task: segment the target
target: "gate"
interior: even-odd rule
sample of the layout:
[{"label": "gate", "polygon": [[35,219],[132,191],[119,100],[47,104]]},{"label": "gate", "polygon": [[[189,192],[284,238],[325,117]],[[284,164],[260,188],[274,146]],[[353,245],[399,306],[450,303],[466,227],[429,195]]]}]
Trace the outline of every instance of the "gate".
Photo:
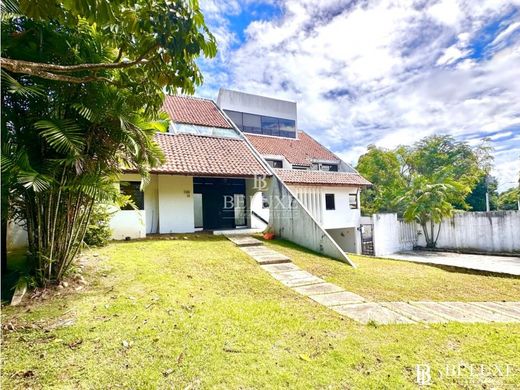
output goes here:
[{"label": "gate", "polygon": [[361,224],[360,226],[361,240],[361,244],[362,254],[365,255],[374,256],[374,252],[373,231],[373,224]]}]

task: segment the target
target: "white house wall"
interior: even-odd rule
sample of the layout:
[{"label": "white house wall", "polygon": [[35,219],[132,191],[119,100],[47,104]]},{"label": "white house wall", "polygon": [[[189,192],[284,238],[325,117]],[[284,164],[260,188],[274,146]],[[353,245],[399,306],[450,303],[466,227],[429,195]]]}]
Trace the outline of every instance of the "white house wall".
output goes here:
[{"label": "white house wall", "polygon": [[[159,217],[158,212],[158,175],[151,175],[150,180],[144,187],[144,208],[146,216],[146,234],[158,232]],[[136,174],[122,174],[120,181],[141,181],[140,175]],[[115,226],[116,230],[119,226]]]},{"label": "white house wall", "polygon": [[[326,229],[334,229],[352,227],[358,227],[360,223],[359,194],[357,187],[336,187],[314,186],[303,186],[289,185],[289,188],[296,194],[298,198],[305,206],[319,223]],[[325,194],[335,194],[335,210],[325,210]],[[358,209],[350,209],[349,200],[349,194],[357,194],[358,198]]]},{"label": "white house wall", "polygon": [[158,182],[159,232],[163,234],[170,233],[187,233],[195,231],[194,215],[193,178],[186,176],[158,175]]}]

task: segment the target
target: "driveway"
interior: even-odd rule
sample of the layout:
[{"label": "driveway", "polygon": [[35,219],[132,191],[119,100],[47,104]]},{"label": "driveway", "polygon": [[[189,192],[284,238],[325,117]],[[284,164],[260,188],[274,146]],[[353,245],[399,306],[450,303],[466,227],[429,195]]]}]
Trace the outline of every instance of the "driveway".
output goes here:
[{"label": "driveway", "polygon": [[444,265],[474,270],[502,273],[514,275],[520,275],[520,257],[497,256],[485,255],[464,254],[445,252],[415,251],[404,251],[385,256],[381,256],[385,258],[414,262],[440,265]]}]

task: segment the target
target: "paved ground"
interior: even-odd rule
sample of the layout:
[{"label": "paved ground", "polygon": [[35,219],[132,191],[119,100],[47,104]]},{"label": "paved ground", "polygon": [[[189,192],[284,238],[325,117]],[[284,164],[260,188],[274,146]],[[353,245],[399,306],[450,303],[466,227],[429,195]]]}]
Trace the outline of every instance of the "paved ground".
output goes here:
[{"label": "paved ground", "polygon": [[520,257],[495,256],[464,254],[445,252],[417,251],[405,251],[389,255],[382,257],[398,260],[432,264],[453,266],[467,269],[485,271],[515,275],[520,275]]},{"label": "paved ground", "polygon": [[427,301],[419,302],[368,302],[365,298],[326,281],[296,266],[288,257],[268,248],[264,247],[261,241],[248,237],[227,236],[232,242],[258,262],[262,268],[274,278],[293,290],[338,313],[361,323],[399,324],[460,322],[520,322],[520,302],[431,302]]}]

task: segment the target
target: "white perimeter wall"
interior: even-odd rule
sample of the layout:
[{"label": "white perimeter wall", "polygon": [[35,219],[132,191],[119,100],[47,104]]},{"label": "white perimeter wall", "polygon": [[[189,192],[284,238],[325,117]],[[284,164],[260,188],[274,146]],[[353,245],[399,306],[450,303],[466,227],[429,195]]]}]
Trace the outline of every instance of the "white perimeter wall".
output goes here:
[{"label": "white perimeter wall", "polygon": [[194,222],[193,177],[183,176],[158,175],[158,201],[159,233],[187,233],[195,231]]},{"label": "white perimeter wall", "polygon": [[397,214],[375,214],[372,216],[373,232],[374,254],[376,256],[382,256],[406,250],[412,250],[416,243],[417,235],[415,225],[406,223],[398,220]]},{"label": "white perimeter wall", "polygon": [[[443,220],[437,244],[437,248],[464,249],[488,252],[511,252],[520,251],[520,211],[496,211],[492,212],[458,212],[451,218]],[[424,234],[420,234],[417,245],[422,246],[426,245]]]},{"label": "white perimeter wall", "polygon": [[[489,252],[520,252],[520,211],[495,211],[493,212],[458,212],[451,218],[443,220],[436,248],[447,249]],[[415,246],[426,246],[424,235],[420,226],[415,224],[398,221],[396,214],[374,214],[372,218],[374,229],[374,250],[376,256],[386,255],[405,250],[411,250]]]}]

